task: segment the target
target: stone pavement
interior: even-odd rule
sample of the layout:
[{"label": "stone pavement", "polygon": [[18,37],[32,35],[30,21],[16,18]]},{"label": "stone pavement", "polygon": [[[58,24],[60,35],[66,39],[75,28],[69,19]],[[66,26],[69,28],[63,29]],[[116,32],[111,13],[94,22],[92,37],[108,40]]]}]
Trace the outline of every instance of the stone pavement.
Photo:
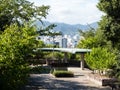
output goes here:
[{"label": "stone pavement", "polygon": [[91,72],[92,71],[86,70],[84,70],[84,71],[79,68],[75,68],[71,67],[72,68],[68,68],[68,70],[74,72],[75,76],[76,77],[64,78],[55,78],[53,75],[49,74],[32,74],[31,73],[29,82],[24,89],[25,90],[112,90],[108,87],[103,87],[98,85],[94,83],[89,81],[86,77],[87,74]]}]

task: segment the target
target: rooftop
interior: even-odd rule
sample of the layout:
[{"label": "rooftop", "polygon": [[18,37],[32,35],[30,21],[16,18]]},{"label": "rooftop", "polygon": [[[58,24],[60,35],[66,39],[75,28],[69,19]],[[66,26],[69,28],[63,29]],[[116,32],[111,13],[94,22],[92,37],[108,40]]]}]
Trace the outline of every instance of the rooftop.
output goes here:
[{"label": "rooftop", "polygon": [[84,49],[72,48],[39,48],[36,50],[47,51],[53,51],[64,52],[68,52],[73,54],[78,53],[84,53],[91,52],[91,49]]}]

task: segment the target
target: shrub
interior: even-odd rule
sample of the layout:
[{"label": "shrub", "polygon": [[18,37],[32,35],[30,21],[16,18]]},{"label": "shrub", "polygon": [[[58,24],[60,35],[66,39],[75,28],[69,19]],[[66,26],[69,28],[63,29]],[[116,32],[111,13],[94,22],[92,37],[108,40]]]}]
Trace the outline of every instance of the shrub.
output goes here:
[{"label": "shrub", "polygon": [[108,51],[108,49],[106,48],[93,48],[91,53],[86,55],[86,61],[88,66],[93,70],[102,70],[103,71],[104,70],[111,69],[111,66],[112,68],[115,64],[116,66],[116,55],[112,52]]},{"label": "shrub", "polygon": [[29,25],[30,24],[25,24],[25,25],[20,27],[16,24],[14,24],[9,27],[1,34],[0,35],[0,89],[5,90],[18,90],[19,87],[25,83],[29,74],[29,68],[26,62],[26,61],[32,53],[33,52],[33,48],[37,47],[36,46],[37,41],[35,40],[36,34],[35,28],[34,27]]},{"label": "shrub", "polygon": [[56,77],[73,77],[74,75],[72,72],[68,71],[53,71],[53,75]]},{"label": "shrub", "polygon": [[36,66],[34,67],[33,67],[30,69],[30,73],[38,74],[43,73],[50,73],[50,68],[49,68],[42,66]]}]

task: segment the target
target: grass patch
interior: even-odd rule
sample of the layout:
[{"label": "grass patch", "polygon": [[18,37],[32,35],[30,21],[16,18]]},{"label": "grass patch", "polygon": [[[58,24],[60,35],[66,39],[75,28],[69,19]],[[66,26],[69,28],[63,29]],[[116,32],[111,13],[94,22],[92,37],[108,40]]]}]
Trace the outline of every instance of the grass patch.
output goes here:
[{"label": "grass patch", "polygon": [[74,77],[74,76],[73,72],[67,71],[57,70],[59,71],[56,70],[55,72],[54,70],[52,74],[56,77]]}]

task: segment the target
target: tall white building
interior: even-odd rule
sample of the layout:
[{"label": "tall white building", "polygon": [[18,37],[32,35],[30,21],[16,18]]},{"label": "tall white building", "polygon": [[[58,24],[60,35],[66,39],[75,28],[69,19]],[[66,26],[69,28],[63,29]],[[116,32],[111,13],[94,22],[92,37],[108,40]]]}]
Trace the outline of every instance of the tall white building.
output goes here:
[{"label": "tall white building", "polygon": [[62,48],[67,48],[67,38],[62,38]]}]

